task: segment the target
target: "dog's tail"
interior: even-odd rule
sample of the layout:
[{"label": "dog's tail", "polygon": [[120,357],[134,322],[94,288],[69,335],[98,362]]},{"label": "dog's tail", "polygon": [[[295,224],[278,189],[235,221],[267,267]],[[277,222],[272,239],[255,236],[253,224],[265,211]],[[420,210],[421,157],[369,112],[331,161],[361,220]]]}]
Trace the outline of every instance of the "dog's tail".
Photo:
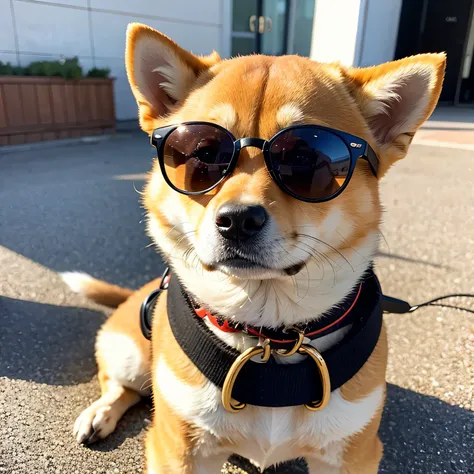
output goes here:
[{"label": "dog's tail", "polygon": [[75,292],[86,296],[93,301],[100,304],[115,308],[127,300],[129,296],[133,294],[133,290],[126,288],[122,288],[104,281],[98,280],[87,274],[82,272],[66,272],[62,273],[59,273],[64,282]]}]

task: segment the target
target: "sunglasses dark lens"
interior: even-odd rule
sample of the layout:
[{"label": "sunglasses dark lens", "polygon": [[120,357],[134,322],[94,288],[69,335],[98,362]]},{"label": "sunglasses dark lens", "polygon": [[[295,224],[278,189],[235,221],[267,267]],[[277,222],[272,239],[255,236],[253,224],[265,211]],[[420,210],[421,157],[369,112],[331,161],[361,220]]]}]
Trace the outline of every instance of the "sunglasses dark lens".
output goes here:
[{"label": "sunglasses dark lens", "polygon": [[344,185],[349,173],[351,162],[350,152],[344,141],[336,135],[330,132],[315,128],[307,127],[293,129],[281,133],[272,144],[269,151],[273,170],[282,184],[289,190],[299,197],[313,200],[326,199],[334,195]]},{"label": "sunglasses dark lens", "polygon": [[171,183],[180,190],[188,192],[203,192],[218,183],[230,166],[234,147],[233,139],[227,132],[211,125],[203,124],[189,124],[180,126],[168,135],[162,149],[163,159],[166,174]]}]

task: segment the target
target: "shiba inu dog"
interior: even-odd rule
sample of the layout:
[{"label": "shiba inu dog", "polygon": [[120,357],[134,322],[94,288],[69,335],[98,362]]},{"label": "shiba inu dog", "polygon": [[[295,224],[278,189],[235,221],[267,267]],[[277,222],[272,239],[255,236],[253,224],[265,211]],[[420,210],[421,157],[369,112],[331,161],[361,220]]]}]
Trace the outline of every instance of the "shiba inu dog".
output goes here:
[{"label": "shiba inu dog", "polygon": [[[365,346],[361,330],[357,329],[365,317],[361,301],[370,302],[372,289],[364,286],[378,247],[382,212],[377,184],[394,162],[404,157],[417,129],[430,116],[439,98],[445,67],[445,54],[424,54],[368,68],[349,68],[336,64],[321,64],[299,56],[270,57],[257,55],[221,60],[216,52],[204,58],[193,55],[162,34],[144,25],[131,24],[127,31],[126,62],[129,81],[138,104],[140,124],[157,148],[158,155],[142,196],[148,219],[148,232],[170,268],[176,290],[162,291],[154,307],[151,344],[141,333],[139,315],[143,300],[161,284],[159,278],[136,291],[123,289],[75,272],[63,276],[72,288],[101,303],[118,307],[97,335],[96,350],[102,395],[76,420],[74,434],[82,444],[108,437],[125,411],[152,391],[154,412],[146,443],[147,473],[218,473],[229,455],[237,452],[261,468],[296,457],[305,457],[311,474],[376,473],[384,450],[377,434],[384,404],[387,343],[384,327],[378,328],[373,346],[350,377],[336,389],[334,372],[347,370]],[[315,364],[315,380],[299,380],[293,395],[288,384],[274,380],[268,400],[245,406],[232,391],[243,366],[287,367],[285,374],[311,357]],[[232,374],[221,386],[205,374],[220,372],[220,359],[205,362],[202,354],[214,346],[227,353],[250,354],[233,358]],[[284,396],[299,398],[297,391],[321,380],[323,397],[317,403],[285,404]],[[332,370],[328,359],[359,337],[358,350]],[[193,348],[191,325],[198,324],[196,334],[211,342]],[[179,312],[171,298],[187,300],[186,310]],[[254,390],[251,379],[242,393]]]}]

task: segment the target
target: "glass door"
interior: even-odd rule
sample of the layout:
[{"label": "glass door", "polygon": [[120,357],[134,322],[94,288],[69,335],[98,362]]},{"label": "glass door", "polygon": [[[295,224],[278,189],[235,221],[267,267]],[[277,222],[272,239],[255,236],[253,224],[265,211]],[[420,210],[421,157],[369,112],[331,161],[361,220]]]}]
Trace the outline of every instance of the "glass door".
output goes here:
[{"label": "glass door", "polygon": [[287,50],[288,26],[288,6],[290,2],[286,0],[262,0],[262,14],[259,20],[259,33],[261,34],[260,53],[268,55],[281,55],[286,54]]},{"label": "glass door", "polygon": [[287,49],[288,27],[288,13],[290,0],[233,0],[232,41],[232,56],[256,53],[261,53],[269,55],[281,55],[286,53]]},{"label": "glass door", "polygon": [[287,42],[286,53],[289,54],[296,54],[307,57],[310,55],[312,38],[315,9],[315,0],[292,0],[289,7],[288,18]]},{"label": "glass door", "polygon": [[315,4],[315,0],[233,0],[232,43],[232,56],[259,53],[270,55],[297,54],[309,57],[311,45]]},{"label": "glass door", "polygon": [[257,45],[257,34],[258,12],[259,0],[233,0],[232,34],[232,43],[231,54],[232,56],[252,54],[258,52]]},{"label": "glass door", "polygon": [[424,15],[424,23],[420,38],[421,47],[419,52],[429,52],[442,51],[446,52],[448,60],[447,66],[440,98],[440,101],[445,101],[454,102],[456,98],[456,94],[462,69],[464,44],[468,35],[471,8],[472,4],[471,0],[445,1],[447,0],[429,0],[425,8]]}]

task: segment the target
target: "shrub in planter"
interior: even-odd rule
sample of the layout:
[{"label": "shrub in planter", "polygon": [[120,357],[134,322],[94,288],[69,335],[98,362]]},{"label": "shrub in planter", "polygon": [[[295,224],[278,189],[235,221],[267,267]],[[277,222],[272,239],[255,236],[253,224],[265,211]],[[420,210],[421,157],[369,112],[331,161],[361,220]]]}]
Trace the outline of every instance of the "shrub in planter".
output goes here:
[{"label": "shrub in planter", "polygon": [[88,71],[87,76],[88,77],[105,78],[109,77],[110,73],[110,69],[108,68],[95,68],[95,67]]},{"label": "shrub in planter", "polygon": [[110,68],[93,68],[85,75],[77,57],[55,61],[35,61],[25,67],[11,65],[0,62],[0,97],[4,97],[4,102],[0,101],[0,146],[36,141],[75,137],[100,133],[115,129],[115,115],[113,93],[113,79],[109,78]]},{"label": "shrub in planter", "polygon": [[0,76],[21,75],[25,75],[25,68],[24,68],[20,66],[13,66],[9,63],[4,64],[1,60],[0,63]]},{"label": "shrub in planter", "polygon": [[33,62],[28,66],[26,68],[25,75],[32,76],[61,77],[68,79],[78,79],[83,77],[82,67],[79,64],[77,56],[76,58],[68,59],[61,61],[41,61]]},{"label": "shrub in planter", "polygon": [[[82,68],[77,57],[67,59],[52,61],[37,61],[30,63],[27,67],[17,66],[13,66],[9,63],[4,64],[0,60],[0,76],[5,75],[28,76],[62,77],[66,79],[78,79],[84,77]],[[94,67],[87,72],[86,77],[104,78],[108,78],[110,74],[110,68],[98,68]]]}]

